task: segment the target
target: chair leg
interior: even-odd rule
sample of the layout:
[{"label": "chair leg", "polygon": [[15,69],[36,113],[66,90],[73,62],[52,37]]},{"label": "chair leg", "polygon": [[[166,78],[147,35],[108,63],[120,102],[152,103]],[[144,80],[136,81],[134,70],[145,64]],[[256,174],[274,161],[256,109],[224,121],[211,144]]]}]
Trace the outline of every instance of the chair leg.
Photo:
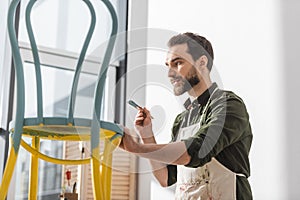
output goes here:
[{"label": "chair leg", "polygon": [[103,183],[101,183],[101,175],[100,164],[99,147],[98,148],[94,148],[92,151],[91,166],[92,179],[93,189],[94,199],[100,200],[104,200],[104,195],[102,187]]},{"label": "chair leg", "polygon": [[11,179],[13,174],[16,162],[18,154],[18,150],[17,153],[14,147],[11,147],[10,150],[8,159],[6,165],[4,173],[2,178],[2,182],[0,188],[0,200],[4,200],[6,197],[10,184]]},{"label": "chair leg", "polygon": [[[29,179],[29,188],[28,199],[32,200],[36,200],[37,199],[38,187],[38,156],[36,155],[31,154],[30,170]],[[36,137],[32,138],[32,147],[37,150],[39,150],[40,146],[40,141],[39,137]]]},{"label": "chair leg", "polygon": [[103,184],[103,190],[105,198],[105,200],[109,200],[111,196],[111,187],[112,169],[112,152],[113,146],[111,142],[107,140],[105,140],[104,150],[103,153],[102,172],[101,181]]}]

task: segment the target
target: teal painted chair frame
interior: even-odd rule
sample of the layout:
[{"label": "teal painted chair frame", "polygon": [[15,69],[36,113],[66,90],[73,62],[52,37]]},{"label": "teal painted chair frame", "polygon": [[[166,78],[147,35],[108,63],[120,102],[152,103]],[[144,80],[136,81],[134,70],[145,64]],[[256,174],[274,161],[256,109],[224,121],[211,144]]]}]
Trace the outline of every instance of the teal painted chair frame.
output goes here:
[{"label": "teal painted chair frame", "polygon": [[[67,117],[45,117],[43,111],[42,82],[41,67],[38,50],[31,23],[30,14],[36,0],[30,0],[26,8],[26,25],[33,56],[36,76],[37,102],[37,117],[33,118],[24,118],[25,102],[25,94],[24,71],[16,34],[14,26],[16,9],[21,0],[12,0],[8,13],[8,30],[12,51],[16,76],[16,112],[14,121],[14,125],[11,130],[11,146],[6,166],[0,187],[0,200],[5,199],[16,163],[20,145],[31,153],[30,181],[28,199],[32,200],[37,199],[38,183],[38,159],[41,159],[58,164],[81,164],[90,163],[92,170],[92,177],[95,199],[110,199],[112,152],[120,143],[123,133],[122,128],[118,125],[110,122],[102,121],[100,118],[102,98],[104,94],[104,87],[110,60],[116,38],[118,23],[117,16],[111,3],[107,0],[102,0],[110,14],[112,21],[112,27],[107,47],[96,84],[93,107],[93,115],[92,119],[74,118],[74,109],[76,98],[76,92],[78,85],[81,69],[96,23],[96,16],[93,6],[89,0],[83,0],[89,9],[91,17],[89,29],[83,44],[75,70],[70,95]],[[39,152],[40,138],[56,140],[70,140],[75,141],[90,140],[91,144],[91,157],[83,160],[67,160],[54,158]],[[32,138],[32,145],[27,144],[22,138],[22,135],[28,136]],[[102,154],[100,153],[100,139],[105,139],[105,146]],[[100,165],[102,169],[100,172]]]}]

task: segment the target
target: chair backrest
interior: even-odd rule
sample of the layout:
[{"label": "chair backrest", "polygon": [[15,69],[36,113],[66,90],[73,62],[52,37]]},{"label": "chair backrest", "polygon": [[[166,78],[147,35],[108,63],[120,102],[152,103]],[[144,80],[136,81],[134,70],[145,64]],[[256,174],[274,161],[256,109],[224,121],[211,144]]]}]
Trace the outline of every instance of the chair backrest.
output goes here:
[{"label": "chair backrest", "polygon": [[[20,0],[12,0],[8,13],[8,31],[11,44],[14,63],[16,74],[16,102],[15,133],[21,133],[24,124],[25,96],[24,70],[17,38],[15,30],[15,13]],[[117,16],[111,3],[107,0],[101,0],[109,12],[112,20],[112,26],[110,35],[96,84],[94,96],[93,113],[94,129],[100,128],[100,122],[101,104],[104,93],[104,87],[107,74],[108,68],[116,37],[118,24]],[[39,54],[31,22],[31,12],[36,0],[30,0],[26,8],[26,26],[34,61],[36,82],[37,100],[37,116],[35,120],[35,124],[43,124],[45,119],[43,109],[43,98],[41,70],[41,66]],[[95,9],[89,0],[83,0],[89,10],[91,17],[90,25],[78,58],[72,83],[72,89],[70,95],[68,109],[68,116],[64,122],[72,124],[74,123],[74,107],[76,99],[76,94],[81,70],[91,38],[94,32],[96,21]]]}]

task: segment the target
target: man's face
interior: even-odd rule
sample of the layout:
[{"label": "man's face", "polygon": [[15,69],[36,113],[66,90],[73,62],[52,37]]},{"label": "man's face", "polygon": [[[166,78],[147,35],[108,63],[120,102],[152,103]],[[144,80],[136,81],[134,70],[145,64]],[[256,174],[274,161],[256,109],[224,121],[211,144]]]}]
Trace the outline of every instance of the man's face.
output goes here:
[{"label": "man's face", "polygon": [[174,88],[174,93],[177,97],[178,96],[182,94],[191,89],[200,82],[199,78],[198,78],[196,69],[194,66],[195,62],[192,57],[188,52],[188,48],[187,44],[179,44],[181,45],[176,45],[171,47],[167,55],[166,61],[166,65],[169,69],[168,76],[170,79],[170,81]]}]

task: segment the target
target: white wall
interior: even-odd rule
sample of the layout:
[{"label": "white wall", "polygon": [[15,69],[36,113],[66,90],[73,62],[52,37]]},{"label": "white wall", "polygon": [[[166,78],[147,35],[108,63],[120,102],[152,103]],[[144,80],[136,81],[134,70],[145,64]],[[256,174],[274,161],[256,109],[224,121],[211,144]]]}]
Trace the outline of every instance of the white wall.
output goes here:
[{"label": "white wall", "polygon": [[300,41],[299,39],[300,31],[299,27],[300,21],[300,1],[294,0],[281,0],[280,4],[282,16],[280,20],[282,27],[281,31],[282,35],[282,43],[281,56],[283,56],[282,71],[283,82],[284,89],[280,93],[285,99],[281,106],[284,108],[284,113],[280,118],[285,125],[284,130],[282,134],[285,138],[284,142],[286,146],[286,153],[284,163],[285,161],[285,176],[288,180],[287,184],[288,188],[287,194],[288,194],[286,199],[295,199],[300,196],[300,181],[298,173],[299,173],[300,165],[299,157],[300,153],[299,142],[300,138],[299,131],[300,133],[299,118],[300,107],[299,104],[300,100],[299,89],[300,81],[299,76],[300,72],[299,63]]},{"label": "white wall", "polygon": [[0,25],[0,79],[0,128],[6,129],[7,120],[8,104],[8,93],[10,76],[7,74],[10,74],[11,66],[11,53],[10,46],[8,40],[7,25],[6,21],[9,3],[9,1],[7,0],[3,0],[5,1],[0,1],[0,19],[2,19]]},{"label": "white wall", "polygon": [[[132,99],[141,105],[145,105],[145,91],[144,87],[146,83],[146,53],[145,48],[147,45],[147,33],[144,28],[147,26],[147,0],[143,1],[137,0],[129,0],[129,21],[128,30],[129,28],[128,37],[128,62],[126,78],[127,78],[126,93],[126,99]],[[137,167],[139,168],[139,172],[137,174],[137,180],[138,184],[137,189],[137,199],[145,199],[142,197],[150,197],[150,190],[151,186],[150,184],[151,178],[148,173],[144,173],[146,171],[150,172],[148,163],[146,160],[137,158]],[[133,122],[136,112],[136,110],[126,105],[126,126],[132,128],[133,128]]]},{"label": "white wall", "polygon": [[[299,25],[299,1],[262,0],[244,1],[232,0],[224,1],[220,0],[210,1],[188,0],[184,1],[174,0],[150,0],[148,4],[148,14],[141,14],[139,18],[148,17],[147,27],[161,29],[161,36],[152,30],[147,31],[148,47],[165,45],[166,41],[161,43],[168,33],[189,31],[198,33],[206,37],[212,42],[215,52],[215,78],[220,85],[226,89],[232,90],[242,97],[247,105],[253,130],[254,138],[250,154],[251,170],[250,182],[253,190],[254,199],[287,199],[288,194],[291,200],[299,195],[299,180],[297,175],[300,163],[295,157],[299,154],[299,149],[295,147],[299,137],[294,134],[300,131],[297,125],[299,107],[296,103],[299,98],[296,93],[299,82],[299,71],[297,55],[299,51],[299,45],[297,25]],[[153,108],[152,114],[155,118],[153,123],[157,125],[159,142],[169,141],[170,126],[180,109],[179,100],[172,99],[164,67],[163,68],[165,48],[147,50],[147,81],[145,105],[149,108]],[[153,199],[164,196],[164,199],[173,199],[168,190],[153,185],[149,188],[143,186],[145,182],[141,178],[139,194],[145,193],[142,199]],[[160,44],[153,44],[153,38],[157,39]],[[149,181],[150,171],[144,180]],[[153,191],[149,197],[147,190]],[[287,164],[288,158],[292,158]],[[293,104],[293,108],[288,107]]]}]

